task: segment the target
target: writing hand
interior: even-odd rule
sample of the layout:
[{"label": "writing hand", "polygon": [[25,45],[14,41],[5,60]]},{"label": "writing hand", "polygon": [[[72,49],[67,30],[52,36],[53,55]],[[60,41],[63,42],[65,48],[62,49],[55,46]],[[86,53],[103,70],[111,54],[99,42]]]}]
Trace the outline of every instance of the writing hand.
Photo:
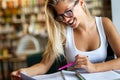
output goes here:
[{"label": "writing hand", "polygon": [[73,67],[77,68],[81,68],[85,69],[89,72],[95,72],[96,69],[94,64],[90,62],[87,56],[80,55],[78,54],[75,58],[75,66]]}]

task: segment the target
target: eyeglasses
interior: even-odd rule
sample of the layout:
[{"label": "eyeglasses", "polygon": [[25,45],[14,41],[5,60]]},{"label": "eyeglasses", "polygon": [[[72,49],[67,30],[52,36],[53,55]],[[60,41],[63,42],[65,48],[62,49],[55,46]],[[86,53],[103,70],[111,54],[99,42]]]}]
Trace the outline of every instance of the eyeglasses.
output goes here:
[{"label": "eyeglasses", "polygon": [[57,21],[62,22],[64,19],[64,17],[70,18],[73,17],[73,11],[72,11],[75,6],[76,5],[78,1],[75,1],[75,2],[72,8],[66,11],[62,14],[56,16],[55,19]]}]

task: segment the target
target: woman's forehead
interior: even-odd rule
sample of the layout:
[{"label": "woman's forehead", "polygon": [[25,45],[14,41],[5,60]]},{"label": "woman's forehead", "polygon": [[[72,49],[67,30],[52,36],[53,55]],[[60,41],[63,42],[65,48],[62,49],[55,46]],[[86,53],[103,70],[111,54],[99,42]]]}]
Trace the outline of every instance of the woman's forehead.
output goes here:
[{"label": "woman's forehead", "polygon": [[72,6],[74,4],[74,0],[71,1],[73,2],[68,2],[68,0],[63,0],[59,1],[55,6],[54,4],[54,8],[58,10],[60,8],[66,8]]},{"label": "woman's forehead", "polygon": [[65,10],[69,8],[71,4],[64,1],[59,2],[57,5],[54,6],[54,7],[57,13],[58,11],[59,14],[64,13]]},{"label": "woman's forehead", "polygon": [[54,7],[57,13],[58,12],[63,13],[64,9],[66,9],[68,5],[63,2],[59,2],[58,4],[54,6]]},{"label": "woman's forehead", "polygon": [[55,5],[56,5],[61,2],[68,3],[68,4],[77,0],[50,0],[49,3]]}]

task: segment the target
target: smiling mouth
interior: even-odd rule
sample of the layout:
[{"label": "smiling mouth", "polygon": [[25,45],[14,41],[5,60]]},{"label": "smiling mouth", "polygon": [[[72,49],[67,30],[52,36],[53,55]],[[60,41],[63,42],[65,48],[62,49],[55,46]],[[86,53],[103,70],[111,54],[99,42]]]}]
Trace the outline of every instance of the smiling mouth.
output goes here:
[{"label": "smiling mouth", "polygon": [[74,24],[75,20],[75,18],[71,19],[69,22],[68,20],[68,25],[72,25],[71,26]]}]

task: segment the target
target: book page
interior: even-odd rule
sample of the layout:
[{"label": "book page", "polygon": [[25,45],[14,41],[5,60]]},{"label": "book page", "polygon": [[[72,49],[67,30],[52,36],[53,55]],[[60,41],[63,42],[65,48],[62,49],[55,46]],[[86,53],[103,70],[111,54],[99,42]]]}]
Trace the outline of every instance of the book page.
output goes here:
[{"label": "book page", "polygon": [[79,80],[76,75],[74,71],[67,71],[63,70],[63,72],[65,80]]},{"label": "book page", "polygon": [[107,71],[105,72],[90,73],[86,73],[80,74],[84,77],[85,77],[86,80],[120,80],[120,74],[117,73],[113,71]]},{"label": "book page", "polygon": [[42,75],[39,75],[32,77],[36,80],[64,80],[61,74],[61,72],[57,72],[55,73]]},{"label": "book page", "polygon": [[35,79],[23,73],[20,73],[20,74],[22,78],[22,80],[35,80]]},{"label": "book page", "polygon": [[77,80],[79,79],[75,76],[75,72],[62,70],[63,75],[62,76],[61,71],[54,73],[50,74],[38,75],[37,75],[33,77],[31,77],[23,73],[21,73],[21,76],[23,80]]},{"label": "book page", "polygon": [[49,74],[41,75],[37,75],[33,77],[31,77],[23,73],[21,73],[22,80],[64,80],[63,77],[62,77],[60,72],[55,72],[57,73]]},{"label": "book page", "polygon": [[120,70],[114,70],[116,73],[120,74]]},{"label": "book page", "polygon": [[[79,80],[79,79],[76,75],[75,71],[68,71],[62,70],[63,75],[62,73],[61,75],[61,71],[55,73],[42,75],[38,75],[33,77],[28,76],[23,73],[21,73],[21,76],[23,80]],[[119,75],[120,71],[120,70],[117,70],[113,71],[108,71],[104,72],[90,73],[81,73],[82,76],[87,80],[120,80],[120,73]]]}]

